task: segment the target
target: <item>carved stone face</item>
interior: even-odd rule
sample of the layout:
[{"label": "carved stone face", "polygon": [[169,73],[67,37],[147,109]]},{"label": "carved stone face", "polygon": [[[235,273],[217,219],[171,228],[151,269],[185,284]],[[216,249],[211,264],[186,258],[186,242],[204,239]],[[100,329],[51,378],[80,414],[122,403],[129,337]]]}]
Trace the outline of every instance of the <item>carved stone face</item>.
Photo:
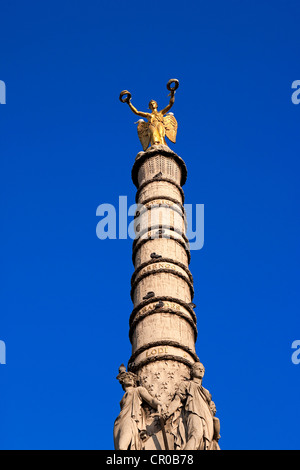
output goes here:
[{"label": "carved stone face", "polygon": [[124,390],[130,387],[135,387],[136,385],[136,376],[130,372],[123,372],[117,376],[117,378],[122,386],[123,390]]},{"label": "carved stone face", "polygon": [[205,371],[204,367],[202,363],[195,363],[192,368],[191,374],[193,378],[197,378],[202,379],[204,377],[204,373]]},{"label": "carved stone face", "polygon": [[134,386],[135,384],[134,378],[128,374],[127,373],[123,380],[123,385],[126,386]]}]

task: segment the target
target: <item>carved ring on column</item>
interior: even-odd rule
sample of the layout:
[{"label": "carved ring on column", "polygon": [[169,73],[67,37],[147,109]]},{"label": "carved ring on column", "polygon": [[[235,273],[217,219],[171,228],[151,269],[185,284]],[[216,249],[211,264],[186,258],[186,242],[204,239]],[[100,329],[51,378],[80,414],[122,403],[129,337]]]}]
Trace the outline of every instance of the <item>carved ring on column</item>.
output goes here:
[{"label": "carved ring on column", "polygon": [[[174,232],[181,236],[187,245],[189,245],[189,241],[185,234],[179,229],[173,226],[170,226],[166,224],[157,224],[150,227],[146,228],[139,232],[139,236],[135,238],[133,242],[132,249],[134,250],[139,240],[144,240],[142,237],[145,233],[150,232],[154,230],[160,230],[162,229],[171,231],[169,232]],[[163,238],[158,236],[153,237],[149,237],[144,239],[150,239]],[[171,235],[169,238],[171,239]]]},{"label": "carved ring on column", "polygon": [[[141,368],[149,364],[150,363],[157,361],[165,361],[169,360],[179,362],[184,364],[191,368],[193,364],[188,360],[187,359],[180,356],[165,354],[149,357],[142,361],[137,364],[137,365],[133,363],[128,362],[128,370],[135,373]],[[196,361],[194,362],[200,362],[200,360]]]},{"label": "carved ring on column", "polygon": [[192,283],[193,283],[193,277],[189,269],[182,263],[173,259],[161,257],[162,258],[155,259],[151,259],[148,261],[141,264],[134,272],[131,279],[131,284],[132,286],[135,280],[135,279],[140,271],[146,267],[153,264],[160,263],[168,263],[173,264],[179,267],[185,271],[189,278]]},{"label": "carved ring on column", "polygon": [[138,203],[139,197],[142,190],[148,185],[152,183],[159,182],[166,182],[171,184],[175,186],[179,191],[181,195],[183,203],[184,203],[185,197],[184,192],[181,186],[174,181],[168,178],[163,177],[159,177],[154,179],[148,180],[143,183],[142,184],[137,191],[136,196],[136,203]]},{"label": "carved ring on column", "polygon": [[194,333],[194,337],[195,343],[198,335],[198,331],[196,326],[193,320],[185,314],[183,312],[167,307],[163,307],[156,309],[154,308],[140,315],[137,313],[130,327],[129,333],[129,337],[132,344],[132,338],[135,329],[138,324],[147,317],[151,315],[163,313],[169,313],[173,315],[176,315],[186,321],[192,328]]},{"label": "carved ring on column", "polygon": [[163,273],[175,275],[183,280],[188,284],[190,291],[191,296],[191,300],[193,300],[194,294],[194,289],[193,285],[187,277],[173,269],[162,268],[155,271],[151,271],[147,272],[142,275],[136,280],[132,286],[130,294],[131,295],[131,299],[134,300],[134,292],[136,288],[140,281],[149,276]]},{"label": "carved ring on column", "polygon": [[190,251],[187,247],[187,244],[176,238],[172,236],[164,236],[164,234],[160,234],[159,236],[151,238],[144,239],[142,240],[134,247],[132,257],[133,264],[135,265],[135,257],[137,252],[141,247],[144,244],[150,241],[158,239],[166,239],[173,240],[181,246],[186,252],[188,259],[188,263],[190,263],[191,257]]},{"label": "carved ring on column", "polygon": [[197,324],[197,318],[191,306],[186,302],[181,299],[169,296],[156,296],[149,299],[144,300],[134,307],[130,316],[129,321],[129,325],[131,326],[135,318],[139,311],[139,310],[152,303],[154,303],[160,301],[170,302],[179,304],[189,312],[193,320],[195,325]]},{"label": "carved ring on column", "polygon": [[138,355],[142,353],[148,349],[155,348],[161,346],[169,346],[178,348],[186,352],[187,353],[198,363],[199,359],[196,353],[190,348],[176,341],[166,339],[162,339],[162,340],[155,341],[147,343],[142,346],[135,351],[131,356],[128,362],[130,363],[134,361]]},{"label": "carved ring on column", "polygon": [[[185,211],[185,210],[182,204],[177,200],[176,199],[169,196],[162,196],[160,195],[156,197],[152,197],[148,198],[141,203],[138,203],[144,206],[145,206],[145,207],[138,211],[141,214],[147,210],[149,210],[154,207],[166,207],[175,211],[180,214],[184,218],[186,218]],[[160,199],[172,202],[175,205],[171,205],[164,203],[160,203],[154,204],[148,207],[146,205],[151,201],[160,200]]]}]

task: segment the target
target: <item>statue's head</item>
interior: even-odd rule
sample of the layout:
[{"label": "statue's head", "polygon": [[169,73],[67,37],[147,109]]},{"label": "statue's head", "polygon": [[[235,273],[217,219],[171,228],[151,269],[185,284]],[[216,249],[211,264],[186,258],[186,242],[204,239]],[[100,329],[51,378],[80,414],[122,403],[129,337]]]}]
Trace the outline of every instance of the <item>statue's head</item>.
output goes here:
[{"label": "statue's head", "polygon": [[129,386],[136,387],[137,383],[137,375],[131,372],[127,372],[125,366],[122,364],[119,369],[119,373],[117,377],[116,377],[119,381],[122,386],[123,390],[125,390],[125,387],[131,387]]},{"label": "statue's head", "polygon": [[191,377],[194,378],[198,378],[202,379],[204,376],[205,370],[204,365],[200,362],[196,362],[192,365],[191,372]]},{"label": "statue's head", "polygon": [[158,107],[157,102],[155,100],[151,100],[149,103],[149,109],[152,111],[157,109]]}]

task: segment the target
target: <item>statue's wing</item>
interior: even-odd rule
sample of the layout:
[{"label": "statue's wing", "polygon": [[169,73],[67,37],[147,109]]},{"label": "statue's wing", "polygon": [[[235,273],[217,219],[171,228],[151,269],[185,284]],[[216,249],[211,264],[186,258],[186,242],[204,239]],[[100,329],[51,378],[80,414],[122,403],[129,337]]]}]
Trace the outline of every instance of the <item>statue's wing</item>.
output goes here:
[{"label": "statue's wing", "polygon": [[169,114],[165,115],[163,119],[165,128],[166,135],[171,142],[176,143],[176,138],[178,125],[177,121],[174,116],[173,113],[167,113]]},{"label": "statue's wing", "polygon": [[138,132],[138,136],[142,145],[144,151],[146,150],[150,142],[149,128],[149,124],[143,120],[142,119],[138,121],[137,132]]}]

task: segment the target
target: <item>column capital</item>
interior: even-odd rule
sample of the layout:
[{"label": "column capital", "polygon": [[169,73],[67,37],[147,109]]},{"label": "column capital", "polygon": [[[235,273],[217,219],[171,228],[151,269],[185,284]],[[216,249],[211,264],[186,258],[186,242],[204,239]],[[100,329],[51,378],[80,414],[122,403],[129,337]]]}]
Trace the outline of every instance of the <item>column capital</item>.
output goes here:
[{"label": "column capital", "polygon": [[169,147],[165,145],[160,144],[158,145],[154,145],[150,147],[145,151],[142,151],[137,154],[132,170],[132,178],[133,182],[137,188],[139,187],[138,178],[138,173],[140,166],[144,163],[146,159],[158,155],[162,155],[173,159],[180,165],[181,169],[181,181],[180,183],[182,187],[185,183],[187,178],[187,169],[184,160],[173,151]]}]

